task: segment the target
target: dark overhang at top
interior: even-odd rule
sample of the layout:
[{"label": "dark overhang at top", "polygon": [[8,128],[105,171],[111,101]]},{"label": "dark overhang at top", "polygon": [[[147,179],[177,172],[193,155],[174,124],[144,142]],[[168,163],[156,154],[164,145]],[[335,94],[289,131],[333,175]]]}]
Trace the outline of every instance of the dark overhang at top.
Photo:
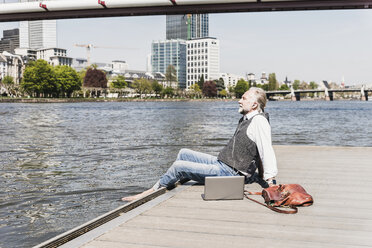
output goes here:
[{"label": "dark overhang at top", "polygon": [[372,8],[372,0],[291,0],[287,1],[277,0],[176,0],[93,0],[65,0],[63,1],[45,1],[21,3],[14,3],[0,4],[0,22],[6,22],[28,20],[53,19],[95,18],[100,17],[131,16],[181,14],[208,13],[256,12],[273,11],[294,11],[317,10],[356,9],[367,9]]}]

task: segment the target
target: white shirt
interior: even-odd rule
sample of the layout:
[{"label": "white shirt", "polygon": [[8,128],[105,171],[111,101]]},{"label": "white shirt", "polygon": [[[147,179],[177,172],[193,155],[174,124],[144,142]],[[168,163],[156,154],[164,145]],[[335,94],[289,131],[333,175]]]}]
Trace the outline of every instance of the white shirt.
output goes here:
[{"label": "white shirt", "polygon": [[[271,128],[269,122],[263,115],[259,115],[254,118],[250,124],[247,129],[247,136],[254,142],[255,142],[263,165],[264,173],[264,180],[267,180],[268,178],[275,177],[278,173],[276,157],[272,145],[271,132]],[[245,115],[244,118],[248,120],[260,113],[256,110],[252,112]]]}]

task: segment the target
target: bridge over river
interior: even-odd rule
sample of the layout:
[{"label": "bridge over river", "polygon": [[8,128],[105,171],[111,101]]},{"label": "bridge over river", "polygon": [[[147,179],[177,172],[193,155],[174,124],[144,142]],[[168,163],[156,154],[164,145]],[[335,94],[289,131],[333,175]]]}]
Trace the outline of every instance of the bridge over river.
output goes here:
[{"label": "bridge over river", "polygon": [[27,20],[54,19],[92,18],[103,17],[126,16],[153,15],[166,15],[183,14],[206,13],[250,12],[277,11],[302,11],[307,10],[368,9],[372,8],[372,0],[271,0],[81,0],[77,1],[71,0],[49,1],[35,1],[15,3],[6,3],[1,5],[0,12],[0,22],[18,21]]},{"label": "bridge over river", "polygon": [[368,93],[372,91],[372,89],[366,89],[364,87],[360,88],[356,88],[334,89],[323,89],[325,90],[319,89],[297,90],[285,90],[267,91],[266,95],[268,99],[272,99],[274,95],[286,95],[291,94],[291,97],[292,101],[300,101],[301,97],[301,94],[312,93],[324,93],[324,99],[329,101],[333,101],[335,92],[336,93],[352,93],[359,92],[360,94],[360,99],[363,101],[368,101]]}]

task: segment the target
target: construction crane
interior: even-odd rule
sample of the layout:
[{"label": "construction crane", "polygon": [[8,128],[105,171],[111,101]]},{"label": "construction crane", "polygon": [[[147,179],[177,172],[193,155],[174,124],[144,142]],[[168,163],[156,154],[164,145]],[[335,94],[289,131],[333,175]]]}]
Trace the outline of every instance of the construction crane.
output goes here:
[{"label": "construction crane", "polygon": [[113,49],[127,49],[136,50],[139,48],[134,48],[118,47],[101,46],[96,46],[92,44],[74,44],[75,47],[84,47],[86,48],[87,56],[87,66],[91,66],[90,65],[91,52],[92,48],[96,48]]}]

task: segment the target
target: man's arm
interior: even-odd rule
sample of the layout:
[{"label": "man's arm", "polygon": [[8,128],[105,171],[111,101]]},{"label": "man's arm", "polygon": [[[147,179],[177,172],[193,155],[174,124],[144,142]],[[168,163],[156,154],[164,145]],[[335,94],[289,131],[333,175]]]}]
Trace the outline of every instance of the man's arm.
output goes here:
[{"label": "man's arm", "polygon": [[266,179],[270,185],[269,179],[274,177],[278,174],[276,158],[272,145],[271,132],[271,128],[266,118],[260,115],[257,116],[253,117],[253,119],[247,130],[247,134],[250,139],[255,142],[263,165],[264,174],[263,175],[265,181]]}]

